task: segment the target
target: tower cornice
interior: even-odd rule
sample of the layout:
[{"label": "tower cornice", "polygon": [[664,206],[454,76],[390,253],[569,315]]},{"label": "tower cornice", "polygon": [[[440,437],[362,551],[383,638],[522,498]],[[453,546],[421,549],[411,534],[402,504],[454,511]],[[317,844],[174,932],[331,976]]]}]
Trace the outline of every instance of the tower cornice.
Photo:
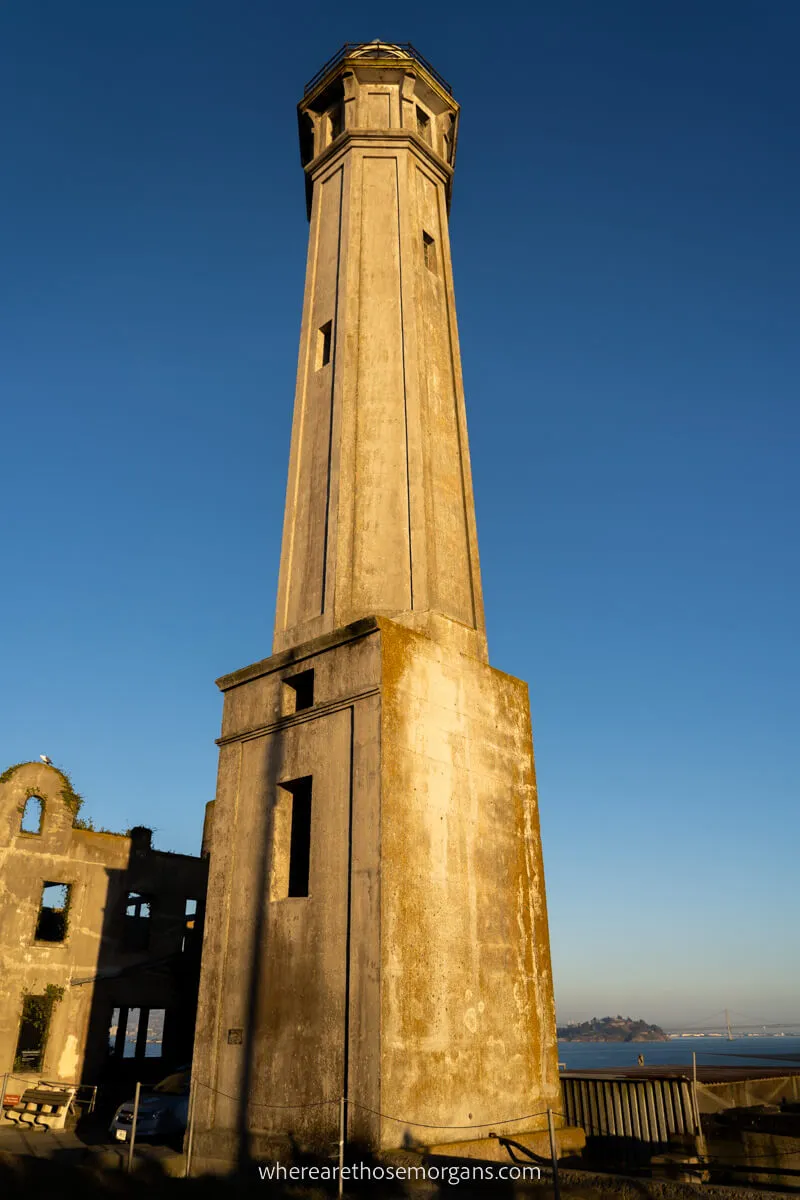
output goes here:
[{"label": "tower cornice", "polygon": [[342,155],[352,148],[399,147],[415,150],[427,165],[438,174],[445,183],[449,202],[454,168],[431,149],[418,134],[410,130],[402,129],[359,129],[352,131],[346,131],[341,134],[313,160],[305,165],[304,169],[308,178],[313,180],[321,170],[327,168]]}]

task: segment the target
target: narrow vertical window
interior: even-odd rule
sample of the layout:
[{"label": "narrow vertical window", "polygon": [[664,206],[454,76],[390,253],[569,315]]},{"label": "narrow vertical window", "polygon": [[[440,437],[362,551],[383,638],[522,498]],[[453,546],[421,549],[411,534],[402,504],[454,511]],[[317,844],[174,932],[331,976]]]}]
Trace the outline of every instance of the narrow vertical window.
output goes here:
[{"label": "narrow vertical window", "polygon": [[269,892],[271,901],[283,901],[291,897],[309,897],[310,887],[311,824],[312,798],[312,776],[281,783],[278,788],[273,810],[273,832]]},{"label": "narrow vertical window", "polygon": [[310,776],[291,784],[292,798],[292,807],[288,893],[289,897],[307,897],[309,893],[312,783]]},{"label": "narrow vertical window", "polygon": [[197,924],[198,916],[196,899],[187,898],[185,902],[184,925],[181,946],[181,952],[184,953],[195,947],[197,940]]},{"label": "narrow vertical window", "polygon": [[452,162],[453,154],[455,122],[452,115],[446,120],[444,132],[444,142],[445,158],[447,162]]},{"label": "narrow vertical window", "polygon": [[108,1032],[108,1052],[110,1056],[116,1055],[117,1039],[119,1034],[121,1009],[118,1007],[113,1008],[109,1023]]},{"label": "narrow vertical window", "polygon": [[330,362],[331,356],[332,332],[332,321],[328,321],[318,330],[317,343],[316,368],[318,370],[325,366]]},{"label": "narrow vertical window", "polygon": [[329,141],[330,143],[343,132],[344,124],[344,103],[340,101],[327,112],[328,119]]},{"label": "narrow vertical window", "polygon": [[437,266],[436,245],[434,239],[427,232],[423,231],[423,259],[426,267],[435,274],[437,270]]},{"label": "narrow vertical window", "polygon": [[125,1027],[125,1033],[122,1058],[127,1059],[136,1058],[137,1044],[139,1035],[140,1019],[143,1011],[140,1008],[136,1007],[127,1009],[127,1015]]},{"label": "narrow vertical window", "polygon": [[44,802],[39,796],[29,796],[24,805],[20,827],[20,832],[35,835],[41,835],[44,811]]},{"label": "narrow vertical window", "polygon": [[416,110],[417,134],[430,146],[432,142],[431,133],[431,121],[429,115],[421,108],[417,105]]},{"label": "narrow vertical window", "polygon": [[309,114],[306,113],[302,115],[300,122],[300,135],[301,161],[304,166],[315,157],[315,129],[313,120]]},{"label": "narrow vertical window", "polygon": [[63,942],[66,936],[71,885],[51,882],[44,882],[36,926],[35,937],[36,941],[55,942]]},{"label": "narrow vertical window", "polygon": [[165,1009],[149,1009],[147,1015],[147,1027],[144,1058],[162,1058],[165,1016]]}]

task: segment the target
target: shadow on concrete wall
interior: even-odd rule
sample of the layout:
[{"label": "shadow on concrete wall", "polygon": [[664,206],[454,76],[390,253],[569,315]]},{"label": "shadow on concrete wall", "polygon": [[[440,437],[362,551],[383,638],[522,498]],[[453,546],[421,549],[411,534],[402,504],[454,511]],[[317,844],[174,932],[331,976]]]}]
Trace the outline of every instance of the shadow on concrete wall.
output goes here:
[{"label": "shadow on concrete wall", "polygon": [[[107,895],[95,974],[85,980],[73,979],[72,987],[93,986],[82,1081],[99,1087],[98,1100],[101,1113],[130,1097],[137,1081],[150,1085],[191,1060],[199,979],[207,862],[190,856],[172,855],[151,849],[149,829],[132,830],[129,859],[126,868],[107,868]],[[188,899],[197,904],[191,919],[186,912]]]},{"label": "shadow on concrete wall", "polygon": [[270,873],[275,829],[275,807],[278,796],[278,786],[284,766],[283,740],[279,735],[266,738],[265,754],[266,758],[264,774],[266,798],[266,811],[257,859],[259,866],[256,890],[256,901],[247,967],[247,998],[245,1012],[243,1063],[238,1100],[236,1133],[237,1141],[237,1163],[240,1174],[244,1174],[253,1165],[252,1138],[252,1127],[255,1114],[251,1113],[250,1096],[254,1079],[254,1065],[259,1014],[261,1007],[264,977],[269,968],[267,909]]}]

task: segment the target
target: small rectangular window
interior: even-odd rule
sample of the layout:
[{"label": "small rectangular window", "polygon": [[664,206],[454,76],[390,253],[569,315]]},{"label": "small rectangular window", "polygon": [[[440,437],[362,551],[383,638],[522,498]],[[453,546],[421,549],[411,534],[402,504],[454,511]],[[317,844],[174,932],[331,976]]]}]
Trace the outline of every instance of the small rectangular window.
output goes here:
[{"label": "small rectangular window", "polygon": [[62,883],[44,882],[43,887],[35,934],[35,940],[50,942],[63,942],[66,938],[71,885]]},{"label": "small rectangular window", "polygon": [[421,108],[417,105],[416,109],[417,131],[419,136],[429,145],[431,145],[431,123],[429,115]]},{"label": "small rectangular window", "polygon": [[283,680],[286,696],[285,710],[287,715],[313,707],[314,703],[314,670],[310,669]]},{"label": "small rectangular window", "polygon": [[330,362],[332,345],[332,321],[328,321],[318,329],[317,341],[316,362],[316,369],[320,370]]},{"label": "small rectangular window", "polygon": [[151,922],[151,898],[142,894],[128,891],[125,903],[125,913],[123,931],[123,948],[130,951],[142,952],[149,947]]},{"label": "small rectangular window", "polygon": [[432,236],[423,230],[423,258],[426,267],[434,273],[436,273],[437,269],[436,244]]},{"label": "small rectangular window", "polygon": [[136,918],[140,918],[146,920],[150,918],[150,900],[138,893],[128,893],[126,904],[126,916]]}]

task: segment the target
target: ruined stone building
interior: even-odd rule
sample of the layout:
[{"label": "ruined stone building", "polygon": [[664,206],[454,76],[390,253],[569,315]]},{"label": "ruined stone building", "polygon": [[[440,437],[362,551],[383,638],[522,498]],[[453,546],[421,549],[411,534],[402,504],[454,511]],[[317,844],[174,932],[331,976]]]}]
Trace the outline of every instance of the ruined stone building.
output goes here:
[{"label": "ruined stone building", "polygon": [[42,763],[22,763],[0,775],[0,1078],[8,1071],[24,1079],[96,1084],[129,1080],[154,1081],[168,1068],[191,1059],[208,859],[153,850],[150,831],[142,827],[122,834],[95,831],[76,822],[79,800],[63,772]]},{"label": "ruined stone building", "polygon": [[423,1136],[430,1145],[484,1137],[488,1130],[541,1139],[548,1109],[561,1110],[551,969],[527,686],[490,666],[488,659],[448,229],[460,109],[444,79],[409,45],[347,45],[308,85],[298,111],[310,230],[273,649],[272,656],[219,679],[224,705],[193,1078],[196,1085],[195,1153],[198,1163],[230,1162],[245,1152],[261,1157],[290,1135],[302,1144],[329,1145],[338,1138],[339,1098],[346,1097],[347,1135],[386,1148]]}]

